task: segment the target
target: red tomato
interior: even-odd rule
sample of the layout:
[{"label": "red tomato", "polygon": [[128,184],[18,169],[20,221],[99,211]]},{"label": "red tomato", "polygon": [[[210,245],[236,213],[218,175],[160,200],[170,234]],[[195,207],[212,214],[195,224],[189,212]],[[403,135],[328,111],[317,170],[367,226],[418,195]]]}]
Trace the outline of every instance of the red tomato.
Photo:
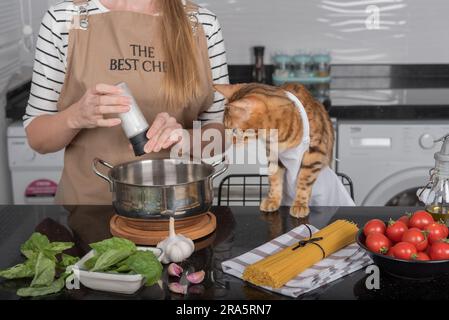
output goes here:
[{"label": "red tomato", "polygon": [[445,239],[447,236],[446,231],[447,227],[444,225],[435,222],[427,226],[425,230],[427,232],[427,236],[430,244],[432,244],[441,240]]},{"label": "red tomato", "polygon": [[430,251],[432,246],[430,243],[425,251],[425,252],[430,258]]},{"label": "red tomato", "polygon": [[449,260],[449,243],[442,241],[432,244],[430,251],[430,258],[433,260]]},{"label": "red tomato", "polygon": [[412,259],[414,260],[421,261],[429,261],[430,259],[430,258],[426,253],[422,252],[418,252],[417,254],[412,255]]},{"label": "red tomato", "polygon": [[444,238],[448,238],[449,234],[449,230],[448,226],[444,223],[441,222],[440,225],[443,231],[444,236],[445,234]]},{"label": "red tomato", "polygon": [[409,229],[404,233],[402,238],[402,242],[407,242],[412,244],[416,247],[417,251],[423,251],[427,248],[428,244],[428,241],[424,232],[421,230],[417,228],[413,228]]},{"label": "red tomato", "polygon": [[425,211],[416,211],[411,217],[409,221],[409,227],[412,228],[417,228],[423,230],[429,225],[435,222],[431,214]]},{"label": "red tomato", "polygon": [[400,221],[404,223],[408,228],[409,226],[409,222],[411,214],[406,214],[408,215],[405,215],[399,218],[398,221]]},{"label": "red tomato", "polygon": [[370,233],[366,239],[366,245],[369,250],[373,252],[383,254],[387,253],[391,246],[391,243],[389,239],[384,235],[380,233]]},{"label": "red tomato", "polygon": [[372,219],[366,223],[363,230],[364,230],[365,237],[372,233],[379,233],[384,234],[386,229],[385,223],[382,221],[378,219]]},{"label": "red tomato", "polygon": [[392,249],[395,258],[406,260],[409,260],[413,257],[411,256],[418,253],[415,246],[413,244],[406,242],[398,242]]},{"label": "red tomato", "polygon": [[388,251],[386,255],[393,258],[395,257],[393,252],[393,248],[391,247]]},{"label": "red tomato", "polygon": [[404,222],[400,221],[396,221],[390,220],[390,221],[386,230],[386,234],[389,239],[394,242],[400,242],[404,233],[408,230],[408,228]]}]

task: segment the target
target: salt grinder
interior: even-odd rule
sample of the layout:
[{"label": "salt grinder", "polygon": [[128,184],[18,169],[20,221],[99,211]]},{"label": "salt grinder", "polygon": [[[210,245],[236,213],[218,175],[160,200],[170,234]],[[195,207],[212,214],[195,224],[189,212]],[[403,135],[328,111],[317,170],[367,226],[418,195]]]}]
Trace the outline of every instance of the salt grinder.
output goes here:
[{"label": "salt grinder", "polygon": [[131,98],[131,103],[129,112],[119,114],[121,121],[122,127],[133,148],[134,152],[136,156],[141,156],[145,154],[144,147],[148,141],[147,134],[149,129],[149,125],[141,111],[127,84],[123,82],[116,85],[119,88],[123,90],[123,95],[127,97]]}]

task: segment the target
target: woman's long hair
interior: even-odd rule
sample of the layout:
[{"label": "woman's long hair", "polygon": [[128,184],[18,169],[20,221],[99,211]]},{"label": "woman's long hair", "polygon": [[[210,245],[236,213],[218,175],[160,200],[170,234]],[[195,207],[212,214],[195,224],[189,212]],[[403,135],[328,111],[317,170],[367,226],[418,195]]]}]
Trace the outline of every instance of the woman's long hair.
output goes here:
[{"label": "woman's long hair", "polygon": [[184,108],[189,102],[199,96],[200,88],[200,79],[199,75],[196,48],[196,41],[192,29],[192,25],[186,13],[182,0],[159,0],[159,7],[162,13],[162,44],[165,55],[167,66],[167,71],[165,75],[165,82],[163,87],[167,104],[170,109]]}]

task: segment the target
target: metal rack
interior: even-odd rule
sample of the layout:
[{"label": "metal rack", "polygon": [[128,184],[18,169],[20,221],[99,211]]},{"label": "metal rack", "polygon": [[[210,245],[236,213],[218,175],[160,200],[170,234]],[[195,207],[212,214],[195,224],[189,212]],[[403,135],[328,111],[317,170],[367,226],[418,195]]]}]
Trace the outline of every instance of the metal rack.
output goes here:
[{"label": "metal rack", "polygon": [[[218,192],[218,206],[225,204],[228,206],[234,204],[241,204],[245,206],[249,204],[255,205],[260,204],[269,186],[268,177],[267,175],[252,174],[232,174],[223,178],[219,185]],[[343,184],[348,190],[353,200],[354,198],[354,190],[353,183],[350,177],[342,173],[337,173]],[[249,192],[248,188],[252,188],[251,192]],[[239,196],[234,197],[235,193]]]}]

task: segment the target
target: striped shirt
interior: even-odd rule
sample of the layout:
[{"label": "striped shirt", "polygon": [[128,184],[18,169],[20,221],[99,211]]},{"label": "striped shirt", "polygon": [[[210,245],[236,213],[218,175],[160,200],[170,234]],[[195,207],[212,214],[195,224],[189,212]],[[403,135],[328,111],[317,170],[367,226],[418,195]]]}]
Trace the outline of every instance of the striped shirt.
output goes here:
[{"label": "striped shirt", "polygon": [[[34,119],[39,116],[58,113],[57,104],[64,81],[67,67],[67,60],[68,38],[69,32],[68,27],[73,15],[77,13],[77,9],[72,1],[64,1],[49,8],[43,19],[37,41],[31,90],[26,112],[23,118],[25,128]],[[206,35],[213,82],[217,84],[229,84],[228,69],[226,59],[226,53],[221,28],[217,18],[213,13],[204,8],[199,8],[198,19],[204,30]],[[198,119],[204,123],[222,121],[223,117],[225,98],[216,91],[213,103],[208,110],[201,114]],[[109,10],[103,6],[99,0],[90,0],[88,4],[89,14],[105,13]]]}]

